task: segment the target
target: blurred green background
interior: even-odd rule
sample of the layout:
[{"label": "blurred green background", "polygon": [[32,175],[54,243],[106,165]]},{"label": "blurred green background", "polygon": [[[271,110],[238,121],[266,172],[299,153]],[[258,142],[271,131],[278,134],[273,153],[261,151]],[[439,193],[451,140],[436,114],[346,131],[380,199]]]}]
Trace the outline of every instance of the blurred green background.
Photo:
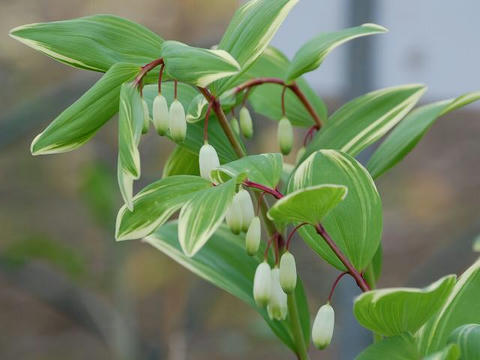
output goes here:
[{"label": "blurred green background", "polygon": [[[31,157],[28,147],[34,136],[99,78],[99,74],[77,70],[56,62],[7,37],[8,29],[22,24],[71,18],[98,13],[112,13],[142,23],[166,39],[175,39],[199,46],[210,46],[218,42],[239,2],[231,0],[157,0],[117,1],[1,0],[0,5],[0,92],[0,230],[0,360],[75,359],[292,359],[292,355],[276,340],[255,312],[238,300],[199,279],[157,251],[139,241],[116,243],[113,236],[116,213],[121,204],[115,176],[117,138],[115,121],[110,121],[88,144],[73,152],[51,156]],[[479,107],[474,106],[442,118],[415,150],[402,163],[379,180],[378,185],[384,203],[384,270],[379,286],[424,285],[443,274],[461,271],[477,257],[471,250],[472,240],[480,231]],[[330,113],[345,101],[390,80],[376,78],[376,71],[390,61],[388,56],[378,59],[383,44],[363,39],[341,51],[310,79],[327,103]],[[306,40],[319,31],[332,31],[354,23],[376,21],[388,27],[381,19],[384,9],[373,1],[330,1],[302,0],[273,42],[291,55],[290,43],[298,49],[298,30]],[[337,316],[336,330],[332,346],[324,352],[311,351],[312,359],[350,359],[370,341],[370,334],[358,327],[351,313],[352,298],[358,293],[351,280],[342,280],[333,300]],[[312,315],[325,300],[336,273],[297,239],[294,245],[300,274],[305,281]],[[141,141],[142,179],[136,184],[137,190],[160,177],[165,160],[173,146],[152,131]],[[257,117],[255,138],[247,144],[252,152],[277,151],[275,123]],[[407,66],[429,68],[428,47],[422,57],[415,48],[405,55]],[[460,69],[450,62],[442,71],[450,74],[456,70],[459,84],[465,71],[480,86],[478,69]],[[429,100],[437,99],[434,94],[460,95],[439,84]],[[302,18],[306,13],[318,8],[317,22]],[[468,10],[464,9],[453,21],[468,22]],[[439,22],[441,17],[432,16],[423,20],[426,27]],[[398,77],[400,62],[391,61],[391,71]],[[395,26],[405,15],[399,14],[392,24],[402,36],[402,29]],[[460,50],[469,46],[460,37],[456,45]],[[311,27],[299,29],[297,25],[308,20]],[[304,132],[298,130],[296,143],[297,149]],[[321,86],[323,77],[333,86]],[[348,347],[339,347],[347,339]],[[444,73],[430,75],[435,79]],[[327,27],[321,20],[327,17]]]}]

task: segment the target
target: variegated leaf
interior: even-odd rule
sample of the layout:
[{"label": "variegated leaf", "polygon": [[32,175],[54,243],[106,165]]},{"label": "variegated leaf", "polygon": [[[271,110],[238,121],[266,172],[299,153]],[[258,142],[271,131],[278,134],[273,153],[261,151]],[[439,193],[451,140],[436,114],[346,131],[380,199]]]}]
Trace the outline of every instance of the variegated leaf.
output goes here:
[{"label": "variegated leaf", "polygon": [[203,94],[199,94],[191,101],[187,109],[186,120],[190,123],[194,123],[203,119],[206,113],[207,107],[208,107],[208,103]]},{"label": "variegated leaf", "polygon": [[180,244],[185,254],[190,257],[199,251],[224,220],[226,213],[235,193],[236,183],[236,178],[222,184],[196,193],[192,195],[190,200],[182,207],[179,217],[178,235]]},{"label": "variegated leaf", "polygon": [[460,276],[448,299],[439,312],[432,317],[419,331],[416,335],[419,340],[420,348],[423,354],[428,354],[441,349],[446,343],[449,336],[453,330],[462,325],[473,323],[480,323],[480,303],[478,300],[480,297],[480,258],[475,263]]},{"label": "variegated leaf", "polygon": [[400,121],[412,108],[420,98],[426,89],[423,85],[404,85],[375,91],[359,97],[347,103],[333,114],[307,147],[305,154],[302,159],[306,159],[310,154],[319,149],[333,149],[340,150],[354,156],[379,139]]},{"label": "variegated leaf", "polygon": [[[248,256],[244,248],[244,238],[233,234],[225,225],[219,227],[202,249],[193,257],[186,256],[179,245],[177,226],[175,222],[164,224],[144,240],[171,258],[200,277],[235,296],[254,308],[263,318],[275,334],[291,349],[295,351],[296,343],[291,330],[291,324],[289,320],[279,321],[270,319],[265,308],[258,307],[253,298],[253,280],[256,268],[260,261],[255,257]],[[301,326],[305,336],[308,342],[310,330],[308,306],[302,283],[298,278],[295,295]]]},{"label": "variegated leaf", "polygon": [[397,360],[420,360],[421,358],[414,337],[408,333],[386,338],[369,346],[356,357],[355,360],[378,360],[382,359]]},{"label": "variegated leaf", "polygon": [[33,155],[39,155],[59,153],[70,151],[79,147],[85,143],[114,115],[119,111],[119,97],[121,84],[126,81],[133,78],[139,69],[136,65],[128,64],[116,64],[90,89],[84,94],[73,104],[61,113],[45,130],[35,137],[31,145],[31,151]]},{"label": "variegated leaf", "polygon": [[178,175],[164,178],[149,185],[139,192],[133,199],[133,211],[129,211],[126,204],[119,210],[116,223],[116,240],[122,240],[139,239],[148,235],[158,227],[164,223],[188,201],[192,198],[193,194],[200,191],[211,188],[211,183],[201,177],[186,175]]},{"label": "variegated leaf", "polygon": [[[348,195],[322,219],[322,223],[336,244],[359,271],[363,271],[372,259],[380,243],[382,231],[382,207],[379,194],[371,177],[364,167],[348,154],[332,150],[322,150],[314,153],[298,167],[291,177],[288,187],[288,193],[312,186],[331,184],[344,185],[348,190]],[[300,234],[310,247],[331,264],[341,270],[346,269],[330,248],[311,226],[306,226],[299,229]]]},{"label": "variegated leaf", "polygon": [[315,70],[321,65],[327,55],[335,48],[348,41],[359,37],[376,34],[383,33],[387,31],[384,27],[374,24],[364,24],[360,26],[344,29],[338,32],[324,33],[317,36],[306,43],[298,50],[286,72],[285,78],[287,82],[294,80],[305,73]]},{"label": "variegated leaf", "polygon": [[386,336],[393,336],[408,332],[414,333],[434,314],[440,309],[447,299],[455,284],[456,279],[456,275],[450,275],[442,278],[427,287],[422,289],[414,288],[389,288],[369,291],[360,295],[355,299],[353,312],[355,316],[361,325],[373,331],[378,334]]},{"label": "variegated leaf", "polygon": [[240,66],[237,62],[227,51],[221,50],[214,50],[192,47],[177,41],[165,41],[162,46],[162,54],[165,64],[166,70],[170,76],[177,80],[202,87],[206,87],[211,83],[216,80],[235,75],[240,71]]},{"label": "variegated leaf", "polygon": [[[250,0],[237,10],[217,48],[227,51],[237,60],[241,67],[243,72],[247,70],[263,52],[292,8],[299,0]],[[216,93],[221,93],[232,86],[236,79],[228,79],[219,82],[216,86]]]},{"label": "variegated leaf", "polygon": [[438,102],[419,107],[406,116],[377,149],[368,162],[367,168],[374,178],[380,176],[398,163],[412,150],[438,118],[454,110],[467,105],[480,99],[480,92],[471,92],[463,95],[457,98]]},{"label": "variegated leaf", "polygon": [[247,156],[235,161],[223,165],[216,170],[212,171],[211,175],[213,180],[219,183],[222,183],[241,174],[246,174],[249,180],[272,188],[275,188],[279,181],[282,173],[283,163],[283,158],[281,154],[277,153],[266,153],[263,154]]},{"label": "variegated leaf", "polygon": [[10,36],[32,48],[41,52],[63,63],[79,68],[97,71],[105,72],[116,63],[130,63],[138,66],[143,65],[159,57],[163,39],[148,29],[140,25],[123,18],[111,15],[95,15],[69,20],[24,25],[10,30]]},{"label": "variegated leaf", "polygon": [[200,176],[199,165],[199,156],[183,147],[177,146],[173,152],[169,156],[164,166],[163,171],[163,178],[176,175],[193,175]]},{"label": "variegated leaf", "polygon": [[340,185],[317,185],[300,189],[292,192],[277,201],[270,209],[268,213],[268,217],[276,222],[283,223],[306,222],[313,225],[321,222],[325,215],[340,202],[344,199],[347,194],[347,187]]},{"label": "variegated leaf", "polygon": [[461,358],[466,360],[471,359],[480,359],[480,324],[467,324],[459,327],[453,331],[448,340],[451,343],[458,344],[460,350]]}]

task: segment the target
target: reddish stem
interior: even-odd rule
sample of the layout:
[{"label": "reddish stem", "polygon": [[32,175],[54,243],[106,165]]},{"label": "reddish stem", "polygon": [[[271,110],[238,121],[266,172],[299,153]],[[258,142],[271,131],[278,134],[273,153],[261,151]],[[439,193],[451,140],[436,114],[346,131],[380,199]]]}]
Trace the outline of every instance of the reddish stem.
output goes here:
[{"label": "reddish stem", "polygon": [[283,196],[283,194],[276,190],[263,185],[258,183],[253,182],[248,180],[244,180],[243,184],[248,187],[254,188],[264,191],[262,192],[268,193],[273,196],[277,199],[281,199]]},{"label": "reddish stem", "polygon": [[245,89],[247,89],[263,84],[269,83],[281,85],[291,90],[297,97],[312,117],[315,123],[316,128],[319,129],[322,125],[322,121],[309,101],[295,82],[291,83],[285,83],[285,81],[279,78],[272,78],[266,77],[264,78],[258,78],[250,80],[238,86],[235,90],[235,94],[237,94]]},{"label": "reddish stem", "polygon": [[164,64],[163,58],[159,58],[141,67],[141,71],[140,72],[136,77],[134,81],[134,86],[138,86],[141,82],[145,75],[151,70],[160,65]]},{"label": "reddish stem", "polygon": [[338,275],[333,284],[328,297],[328,302],[330,303],[334,292],[339,282],[344,275],[348,274],[348,272],[342,272],[342,273]]},{"label": "reddish stem", "polygon": [[313,135],[318,129],[315,125],[311,127],[310,127],[306,134],[305,135],[303,143],[304,147],[305,146],[312,140],[313,136]]},{"label": "reddish stem", "polygon": [[178,89],[178,81],[176,80],[174,80],[174,99],[177,99]]},{"label": "reddish stem", "polygon": [[164,70],[164,66],[165,67],[163,63],[162,63],[160,67],[159,73],[158,84],[158,93],[161,94],[162,83],[162,79]]},{"label": "reddish stem", "polygon": [[282,114],[284,116],[286,115],[285,104],[285,95],[287,88],[285,85],[282,90],[281,100],[281,104]]},{"label": "reddish stem", "polygon": [[214,102],[210,102],[208,105],[205,117],[204,126],[204,131],[203,136],[205,144],[207,141],[208,143],[208,122],[210,115],[213,103]]},{"label": "reddish stem", "polygon": [[349,274],[354,278],[360,288],[364,291],[369,291],[370,289],[368,285],[365,281],[361,275],[353,266],[347,258],[338,247],[335,242],[331,239],[330,235],[326,231],[322,224],[316,224],[315,228],[317,232],[325,241],[338,258],[344,265],[347,269]]},{"label": "reddish stem", "polygon": [[286,244],[286,250],[288,250],[290,245],[291,240],[298,229],[303,226],[308,224],[310,223],[304,222],[295,227],[290,233],[287,239]]}]

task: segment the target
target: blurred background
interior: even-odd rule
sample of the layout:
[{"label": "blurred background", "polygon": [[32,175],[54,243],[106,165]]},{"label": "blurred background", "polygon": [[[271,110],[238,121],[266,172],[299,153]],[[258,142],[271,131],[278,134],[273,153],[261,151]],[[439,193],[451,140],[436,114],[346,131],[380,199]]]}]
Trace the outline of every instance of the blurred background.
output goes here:
[{"label": "blurred background", "polygon": [[[67,67],[7,37],[10,28],[27,23],[66,19],[99,13],[112,13],[142,23],[165,38],[208,47],[218,42],[239,2],[232,0],[138,0],[134,2],[105,0],[67,1],[53,0],[0,0],[0,170],[0,359],[82,359],[292,359],[254,311],[235,298],[209,285],[141,241],[114,243],[114,220],[121,202],[115,179],[116,153],[116,121],[110,121],[90,143],[71,153],[33,158],[28,149],[33,137],[95,82],[100,75]],[[325,100],[331,113],[347,100],[373,89],[414,82],[423,82],[430,87],[422,102],[446,99],[480,88],[478,29],[479,1],[452,2],[445,0],[402,1],[300,0],[272,42],[291,57],[302,43],[322,31],[331,31],[372,21],[391,29],[386,35],[357,40],[334,51],[318,71],[308,74],[312,86]],[[412,153],[402,163],[377,181],[384,205],[384,269],[379,286],[424,286],[445,273],[460,273],[477,257],[471,250],[472,241],[480,231],[480,173],[479,162],[480,106],[475,104],[441,118]],[[348,278],[341,283],[333,298],[338,321],[332,346],[324,352],[311,351],[311,359],[351,359],[370,342],[372,336],[357,325],[351,313],[352,298],[359,292]],[[312,316],[325,300],[336,273],[299,241],[294,243],[300,273],[306,284]],[[141,145],[143,175],[137,189],[159,178],[171,145],[150,131]],[[255,137],[248,145],[252,151],[276,151],[275,124],[258,117]],[[299,131],[297,137],[297,146],[304,132]],[[368,158],[369,149],[361,156]]]}]

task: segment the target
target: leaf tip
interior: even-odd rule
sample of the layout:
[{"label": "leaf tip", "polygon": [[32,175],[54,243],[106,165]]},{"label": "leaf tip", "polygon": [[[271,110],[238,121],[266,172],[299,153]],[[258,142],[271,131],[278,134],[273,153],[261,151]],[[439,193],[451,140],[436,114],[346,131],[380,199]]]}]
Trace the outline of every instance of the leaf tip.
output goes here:
[{"label": "leaf tip", "polygon": [[372,29],[376,30],[380,32],[386,32],[390,31],[385,27],[374,23],[365,23],[360,26],[364,27],[368,27]]}]

